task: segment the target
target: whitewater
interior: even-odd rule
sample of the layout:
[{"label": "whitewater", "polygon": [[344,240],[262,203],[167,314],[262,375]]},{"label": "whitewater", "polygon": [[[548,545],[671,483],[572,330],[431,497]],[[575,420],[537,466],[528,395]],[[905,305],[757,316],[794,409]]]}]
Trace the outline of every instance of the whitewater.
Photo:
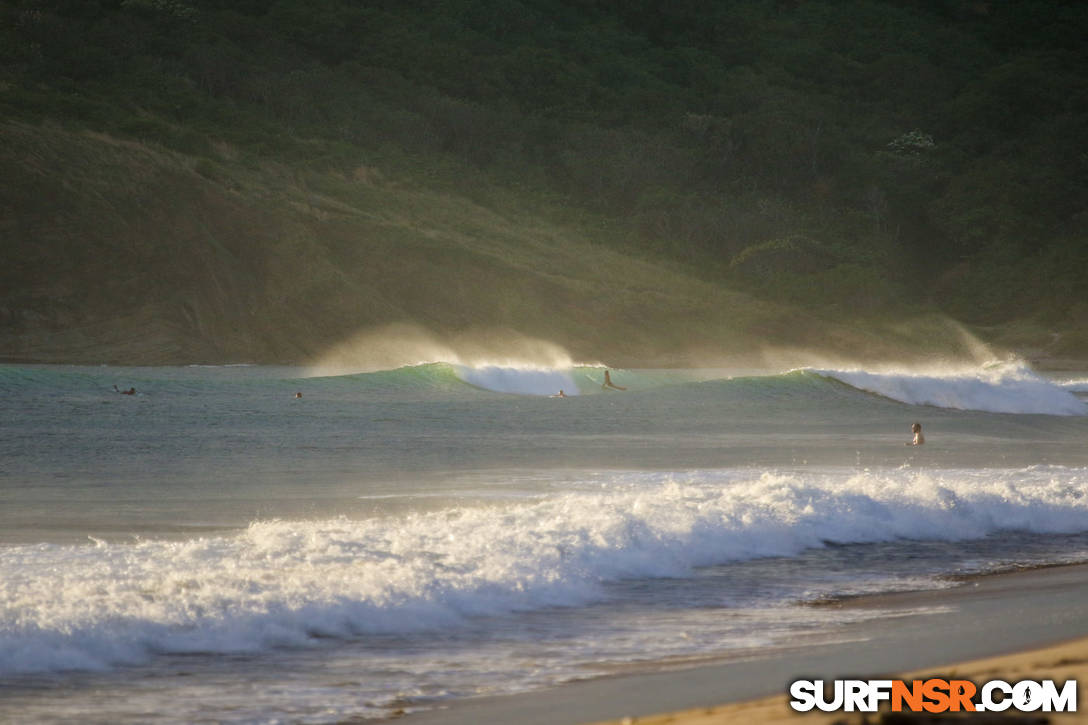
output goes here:
[{"label": "whitewater", "polygon": [[[659,663],[728,656],[789,645],[799,637],[832,642],[860,619],[907,616],[913,612],[812,607],[812,603],[868,593],[949,587],[960,575],[1088,560],[1088,411],[1083,374],[1053,378],[1017,363],[948,371],[802,370],[611,370],[622,391],[603,388],[603,368],[426,363],[387,371],[328,376],[290,367],[119,368],[0,366],[0,391],[10,403],[0,435],[0,719],[39,721],[85,718],[107,698],[111,722],[333,722],[433,708],[465,697],[520,692]],[[916,420],[925,426],[927,445],[905,446]]]}]

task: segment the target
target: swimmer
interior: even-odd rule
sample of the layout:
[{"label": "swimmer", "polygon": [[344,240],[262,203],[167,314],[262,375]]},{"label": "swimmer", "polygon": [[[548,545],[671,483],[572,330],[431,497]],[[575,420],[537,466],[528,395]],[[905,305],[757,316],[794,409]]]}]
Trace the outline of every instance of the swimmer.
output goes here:
[{"label": "swimmer", "polygon": [[294,397],[296,398],[294,399],[300,399],[303,397],[301,392],[296,392]]},{"label": "swimmer", "polygon": [[602,389],[626,390],[626,387],[616,385],[612,381],[610,376],[610,372],[606,368],[604,375],[604,382],[602,385]]},{"label": "swimmer", "polygon": [[134,387],[130,387],[130,389],[122,391],[117,388],[116,384],[114,384],[113,387],[115,391],[121,394],[128,395],[135,395],[136,391]]},{"label": "swimmer", "polygon": [[553,395],[549,397],[556,398],[565,398],[567,397],[563,389],[560,389],[558,393],[554,395]]},{"label": "swimmer", "polygon": [[925,443],[925,439],[922,431],[922,427],[920,423],[914,422],[911,428],[914,435],[912,442],[905,443],[909,445],[917,446]]}]

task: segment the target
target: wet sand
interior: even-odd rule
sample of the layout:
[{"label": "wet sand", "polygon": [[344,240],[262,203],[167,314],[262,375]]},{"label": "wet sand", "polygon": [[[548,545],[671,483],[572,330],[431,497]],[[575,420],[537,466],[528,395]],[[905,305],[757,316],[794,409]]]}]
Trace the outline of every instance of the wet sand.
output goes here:
[{"label": "wet sand", "polygon": [[[1088,681],[1088,636],[1059,644],[1008,655],[980,659],[897,674],[896,677],[909,680],[936,677],[967,679],[977,683],[998,679],[1011,683],[1026,679],[1034,680],[1051,679],[1060,683],[1072,679],[1078,680],[1079,691]],[[860,714],[810,712],[797,714],[788,707],[788,696],[776,695],[769,697],[718,706],[608,721],[608,725],[721,725],[727,723],[761,723],[765,725],[785,725],[789,723],[861,725],[866,722]],[[891,718],[898,724],[951,722],[1024,724],[1031,723],[1088,723],[1088,704],[1079,692],[1080,713],[1018,713],[1013,710],[1000,715],[980,713],[942,716],[898,714]],[[880,715],[869,715],[869,722],[879,722]]]},{"label": "wet sand", "polygon": [[[787,709],[785,693],[792,680],[898,676],[910,673],[970,675],[979,678],[1024,679],[1045,671],[1048,677],[1070,679],[1088,672],[1088,564],[1021,571],[966,579],[950,589],[880,595],[825,603],[818,606],[871,608],[898,615],[849,625],[838,631],[834,640],[741,654],[733,659],[695,666],[675,664],[661,669],[594,679],[521,695],[462,700],[440,710],[408,715],[401,723],[457,725],[486,722],[531,725],[576,725],[605,721],[690,725],[799,721],[861,723],[839,714],[796,715]],[[1076,715],[1050,716],[1054,722],[1079,722]],[[992,722],[1018,722],[1006,718]]]}]

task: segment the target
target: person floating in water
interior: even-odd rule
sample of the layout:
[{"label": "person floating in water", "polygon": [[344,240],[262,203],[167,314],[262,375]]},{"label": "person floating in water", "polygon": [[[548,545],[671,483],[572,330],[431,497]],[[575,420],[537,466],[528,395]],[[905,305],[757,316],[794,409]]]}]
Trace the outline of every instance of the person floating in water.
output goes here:
[{"label": "person floating in water", "polygon": [[554,395],[553,395],[549,397],[558,398],[565,398],[567,397],[563,389],[560,389],[558,393]]},{"label": "person floating in water", "polygon": [[611,379],[609,370],[606,369],[604,373],[604,382],[602,385],[602,389],[626,390],[626,387],[620,386],[613,383]]},{"label": "person floating in water", "polygon": [[116,383],[113,386],[115,392],[126,395],[135,395],[136,391],[134,387],[132,387],[128,390],[118,390]]},{"label": "person floating in water", "polygon": [[922,431],[922,427],[920,423],[915,422],[912,425],[911,429],[914,435],[913,440],[905,445],[922,445],[926,442]]},{"label": "person floating in water", "polygon": [[297,399],[301,399],[303,397],[301,392],[296,392],[294,397]]}]

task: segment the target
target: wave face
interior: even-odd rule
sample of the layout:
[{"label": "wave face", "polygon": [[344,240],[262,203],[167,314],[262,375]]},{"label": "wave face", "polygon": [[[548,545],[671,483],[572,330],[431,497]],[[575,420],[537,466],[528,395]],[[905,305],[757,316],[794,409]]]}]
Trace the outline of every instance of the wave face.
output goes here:
[{"label": "wave face", "polygon": [[[568,368],[545,368],[503,365],[487,365],[473,366],[440,362],[433,362],[382,371],[339,376],[308,378],[333,386],[339,381],[349,381],[353,388],[375,391],[390,391],[431,390],[454,394],[465,391],[467,385],[478,391],[534,396],[554,396],[562,389],[567,396],[611,392],[602,388],[605,368],[596,366],[575,366]],[[712,371],[659,370],[613,370],[614,382],[633,393],[702,380],[721,378],[723,374]]]},{"label": "wave face", "polygon": [[1076,387],[1051,382],[1022,365],[1001,365],[972,372],[943,375],[901,374],[883,374],[863,371],[811,370],[814,374],[839,381],[852,387],[910,405],[924,405],[952,409],[1014,414],[1036,414],[1066,416],[1082,416],[1088,414],[1088,406],[1074,394]]},{"label": "wave face", "polygon": [[829,542],[883,542],[903,539],[945,541],[975,539],[1005,530],[1065,534],[1088,530],[1088,469],[1043,467],[1018,470],[755,472],[731,470],[673,474],[627,473],[533,502],[494,506],[453,508],[363,520],[259,521],[238,534],[181,541],[97,542],[95,546],[25,545],[0,549],[0,675],[69,670],[97,670],[142,663],[159,654],[254,653],[272,649],[316,646],[320,641],[436,630],[451,633],[474,617],[586,604],[604,597],[604,584],[634,579],[690,577],[697,567],[768,557],[788,557]]}]

